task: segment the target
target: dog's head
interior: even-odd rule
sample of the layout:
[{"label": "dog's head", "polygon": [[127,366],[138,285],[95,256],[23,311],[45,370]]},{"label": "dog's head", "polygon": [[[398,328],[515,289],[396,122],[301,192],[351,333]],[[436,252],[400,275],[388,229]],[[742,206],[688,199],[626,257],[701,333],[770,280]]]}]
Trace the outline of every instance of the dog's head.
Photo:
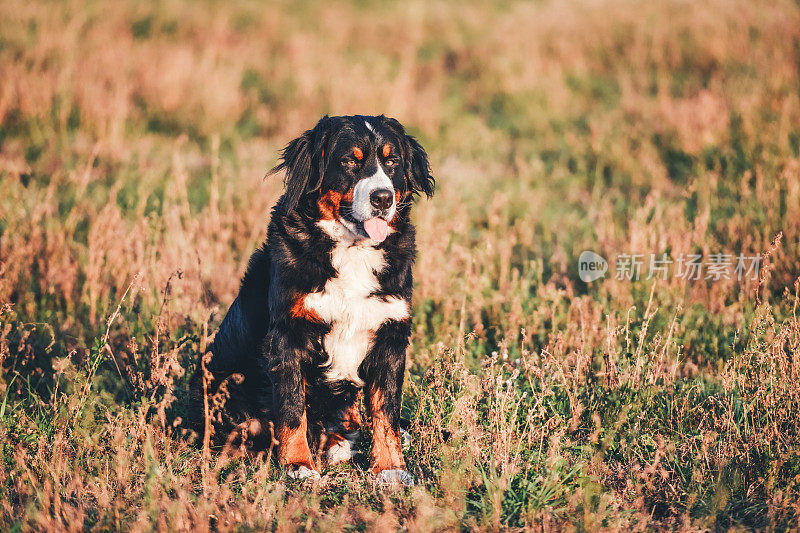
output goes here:
[{"label": "dog's head", "polygon": [[317,215],[322,219],[337,221],[354,234],[380,242],[385,239],[393,220],[407,211],[413,196],[423,193],[429,197],[433,194],[434,184],[426,152],[416,140],[405,132],[404,128],[397,120],[383,116],[356,116],[324,117],[311,129],[289,143],[283,151],[281,161],[271,172],[285,170],[286,193],[282,199],[282,207],[287,211],[297,210]]}]

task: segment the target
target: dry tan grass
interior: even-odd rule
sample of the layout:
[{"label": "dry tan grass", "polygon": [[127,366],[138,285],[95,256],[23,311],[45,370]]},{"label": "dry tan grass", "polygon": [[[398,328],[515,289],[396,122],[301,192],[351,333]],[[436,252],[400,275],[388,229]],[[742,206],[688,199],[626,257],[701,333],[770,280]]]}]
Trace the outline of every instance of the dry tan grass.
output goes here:
[{"label": "dry tan grass", "polygon": [[[482,4],[245,3],[36,2],[6,1],[0,4],[0,393],[2,527],[8,529],[279,529],[404,528],[410,530],[796,528],[800,487],[798,274],[800,270],[800,10],[792,2],[574,2]],[[236,290],[249,254],[264,236],[270,207],[281,191],[279,180],[261,180],[282,145],[324,114],[387,113],[410,126],[430,152],[438,184],[435,200],[416,206],[419,254],[405,411],[415,443],[406,456],[419,485],[406,493],[382,493],[366,482],[358,466],[336,470],[312,487],[289,483],[269,460],[228,451],[205,457],[179,426],[186,381]],[[770,253],[761,280],[605,280],[586,285],[576,277],[577,256],[587,248],[610,258],[620,253]]]}]

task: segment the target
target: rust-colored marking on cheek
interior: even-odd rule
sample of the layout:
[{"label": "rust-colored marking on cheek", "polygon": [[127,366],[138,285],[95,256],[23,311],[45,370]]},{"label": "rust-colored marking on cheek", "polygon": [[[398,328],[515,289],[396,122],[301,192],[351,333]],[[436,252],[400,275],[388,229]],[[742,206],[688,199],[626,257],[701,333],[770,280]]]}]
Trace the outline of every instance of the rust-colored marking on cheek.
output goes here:
[{"label": "rust-colored marking on cheek", "polygon": [[287,426],[281,427],[278,432],[279,450],[279,459],[282,464],[304,466],[311,469],[315,469],[313,458],[307,440],[307,418],[304,411],[298,428],[291,428]]},{"label": "rust-colored marking on cheek", "polygon": [[[393,229],[397,230],[397,224],[400,218],[400,213],[396,213],[394,217],[387,223]],[[396,204],[400,203],[404,196],[400,191],[395,191],[395,202]]]},{"label": "rust-colored marking on cheek", "polygon": [[359,160],[363,159],[363,151],[358,147],[354,147],[353,150],[353,154],[355,158]]},{"label": "rust-colored marking on cheek", "polygon": [[399,428],[396,430],[392,428],[383,409],[384,401],[383,392],[379,389],[372,388],[369,394],[369,407],[372,420],[373,446],[371,454],[371,461],[370,472],[375,473],[392,469],[405,468],[405,463],[403,458]]},{"label": "rust-colored marking on cheek", "polygon": [[342,197],[342,201],[346,201],[347,202],[352,203],[354,198],[354,189],[350,188]]},{"label": "rust-colored marking on cheek", "polygon": [[322,220],[332,220],[339,217],[339,206],[342,199],[341,193],[334,191],[327,191],[318,201],[318,206]]},{"label": "rust-colored marking on cheek", "polygon": [[383,157],[388,157],[391,152],[391,145],[387,143],[383,146],[383,150],[382,151]]},{"label": "rust-colored marking on cheek", "polygon": [[319,323],[323,322],[320,316],[315,312],[305,306],[305,300],[307,295],[301,295],[296,299],[294,304],[290,310],[290,315],[294,318]]}]

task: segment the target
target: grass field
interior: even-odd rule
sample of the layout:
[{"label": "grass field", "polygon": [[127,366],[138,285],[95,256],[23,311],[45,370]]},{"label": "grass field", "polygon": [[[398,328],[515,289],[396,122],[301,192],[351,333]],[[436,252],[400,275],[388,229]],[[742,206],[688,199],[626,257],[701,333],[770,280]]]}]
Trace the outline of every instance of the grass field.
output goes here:
[{"label": "grass field", "polygon": [[[544,2],[280,2],[171,0],[161,3],[3,0],[0,8],[0,529],[327,530],[672,529],[797,528],[800,509],[800,324],[797,313],[800,264],[800,4],[787,1],[634,2],[623,0]],[[436,196],[415,206],[419,251],[404,408],[413,442],[405,457],[418,485],[401,491],[379,491],[365,478],[365,460],[331,471],[315,485],[289,481],[269,459],[216,451],[207,458],[180,425],[188,379],[233,297],[248,257],[265,235],[270,207],[282,191],[280,178],[261,179],[283,145],[325,114],[388,114],[404,122],[428,150],[437,181]],[[617,279],[620,254],[664,254],[673,262],[665,278]],[[763,256],[758,275],[715,279],[706,275],[718,255]],[[578,256],[588,249],[609,260],[607,277],[585,284],[578,276]],[[696,281],[677,276],[678,258],[699,254],[706,269]]]}]

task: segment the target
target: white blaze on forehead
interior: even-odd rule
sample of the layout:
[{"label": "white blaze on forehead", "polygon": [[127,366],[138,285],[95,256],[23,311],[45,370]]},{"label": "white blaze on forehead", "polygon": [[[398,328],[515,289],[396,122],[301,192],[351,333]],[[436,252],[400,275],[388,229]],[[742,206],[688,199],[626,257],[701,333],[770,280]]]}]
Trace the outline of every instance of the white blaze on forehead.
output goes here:
[{"label": "white blaze on forehead", "polygon": [[375,133],[375,132],[371,124],[365,118],[365,125],[370,132]]}]

